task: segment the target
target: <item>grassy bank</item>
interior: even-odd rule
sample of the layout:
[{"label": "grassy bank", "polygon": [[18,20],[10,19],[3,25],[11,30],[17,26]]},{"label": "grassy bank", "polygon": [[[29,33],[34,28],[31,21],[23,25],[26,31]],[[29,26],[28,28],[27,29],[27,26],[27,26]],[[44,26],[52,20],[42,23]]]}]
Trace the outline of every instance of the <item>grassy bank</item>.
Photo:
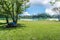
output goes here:
[{"label": "grassy bank", "polygon": [[3,26],[5,22],[6,21],[0,20],[0,40],[60,40],[60,22],[52,21],[29,21],[31,22],[27,21],[21,21],[17,22],[20,24],[18,27],[14,28],[4,28],[4,26]]}]

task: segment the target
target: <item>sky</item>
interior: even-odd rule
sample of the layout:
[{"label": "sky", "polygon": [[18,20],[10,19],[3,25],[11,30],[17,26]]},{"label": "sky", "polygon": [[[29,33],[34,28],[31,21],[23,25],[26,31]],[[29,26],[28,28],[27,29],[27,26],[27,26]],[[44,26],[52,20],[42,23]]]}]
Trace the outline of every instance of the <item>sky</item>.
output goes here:
[{"label": "sky", "polygon": [[45,13],[45,11],[46,7],[44,5],[40,5],[34,4],[36,5],[31,5],[30,7],[26,9],[26,12],[30,13],[32,15],[33,14],[44,13]]},{"label": "sky", "polygon": [[[60,7],[60,2],[59,1],[54,4],[54,6],[53,6],[49,3],[50,1],[55,2],[55,0],[30,0],[29,4],[30,2],[30,7],[25,10],[27,11],[23,12],[27,15],[35,15],[39,13],[47,13],[51,15],[54,15],[52,14],[56,13],[51,10],[53,7]],[[58,5],[57,6],[57,4],[58,4]]]}]

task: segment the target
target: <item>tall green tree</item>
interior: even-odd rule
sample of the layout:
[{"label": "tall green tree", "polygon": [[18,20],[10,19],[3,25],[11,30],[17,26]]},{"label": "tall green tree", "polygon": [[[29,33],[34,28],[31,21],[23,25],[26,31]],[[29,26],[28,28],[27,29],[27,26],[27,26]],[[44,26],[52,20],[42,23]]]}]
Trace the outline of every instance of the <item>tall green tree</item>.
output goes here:
[{"label": "tall green tree", "polygon": [[[0,13],[1,15],[5,16],[7,24],[9,24],[9,17],[11,17],[14,23],[15,22],[17,24],[17,21],[18,21],[18,14],[21,14],[24,11],[23,5],[30,1],[29,0],[13,0],[13,1],[12,0],[0,0],[0,11],[1,13]],[[25,2],[26,2],[26,3]]]}]

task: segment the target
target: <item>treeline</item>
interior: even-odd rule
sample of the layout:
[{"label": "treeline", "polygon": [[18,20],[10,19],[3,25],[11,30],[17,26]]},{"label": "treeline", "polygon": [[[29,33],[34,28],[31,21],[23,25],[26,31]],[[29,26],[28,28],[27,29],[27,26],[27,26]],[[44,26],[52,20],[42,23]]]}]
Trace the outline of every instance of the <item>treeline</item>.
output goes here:
[{"label": "treeline", "polygon": [[50,15],[46,13],[42,13],[40,14],[28,16],[19,16],[19,18],[30,19],[34,19],[39,18],[37,19],[43,18],[41,19],[53,18],[60,18],[60,15]]},{"label": "treeline", "polygon": [[41,18],[51,18],[53,17],[45,13],[42,13],[40,14],[28,16],[19,16],[22,18],[30,19]]},{"label": "treeline", "polygon": [[40,13],[42,14],[34,15],[33,14],[32,18],[51,18],[51,16],[45,13]]}]

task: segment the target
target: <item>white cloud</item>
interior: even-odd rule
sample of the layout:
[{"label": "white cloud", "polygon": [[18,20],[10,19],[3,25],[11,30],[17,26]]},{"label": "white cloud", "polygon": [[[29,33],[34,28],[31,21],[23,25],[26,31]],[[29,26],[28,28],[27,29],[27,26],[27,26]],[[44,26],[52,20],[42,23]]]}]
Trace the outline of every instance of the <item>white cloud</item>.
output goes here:
[{"label": "white cloud", "polygon": [[52,0],[30,0],[30,1],[32,4],[37,3],[43,4],[47,4]]},{"label": "white cloud", "polygon": [[30,5],[30,2],[29,2],[27,3],[26,4],[26,5]]},{"label": "white cloud", "polygon": [[43,4],[47,4],[51,1],[49,0],[42,0],[41,3]]},{"label": "white cloud", "polygon": [[52,8],[48,9],[47,7],[46,12],[46,13],[50,15],[54,15],[54,12],[50,9]]},{"label": "white cloud", "polygon": [[31,15],[27,12],[25,12],[21,15],[24,16],[29,16]]}]

